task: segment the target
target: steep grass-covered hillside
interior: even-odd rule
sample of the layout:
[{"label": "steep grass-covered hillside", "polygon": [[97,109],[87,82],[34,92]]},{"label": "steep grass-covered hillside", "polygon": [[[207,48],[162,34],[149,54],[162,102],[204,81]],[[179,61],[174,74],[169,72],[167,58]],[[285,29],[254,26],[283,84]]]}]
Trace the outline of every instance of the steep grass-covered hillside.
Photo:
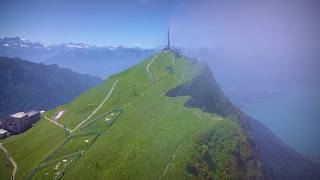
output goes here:
[{"label": "steep grass-covered hillside", "polygon": [[[254,141],[250,135],[248,122],[242,114],[225,97],[205,64],[183,57],[175,57],[174,53],[168,52],[160,52],[139,64],[111,77],[99,85],[83,93],[69,103],[55,108],[45,113],[39,123],[30,130],[23,134],[9,138],[2,142],[18,166],[16,179],[149,179],[262,179],[268,178],[258,157]],[[206,87],[202,82],[211,82]],[[209,77],[208,81],[202,81],[204,77]],[[201,89],[195,92],[196,86]]]}]

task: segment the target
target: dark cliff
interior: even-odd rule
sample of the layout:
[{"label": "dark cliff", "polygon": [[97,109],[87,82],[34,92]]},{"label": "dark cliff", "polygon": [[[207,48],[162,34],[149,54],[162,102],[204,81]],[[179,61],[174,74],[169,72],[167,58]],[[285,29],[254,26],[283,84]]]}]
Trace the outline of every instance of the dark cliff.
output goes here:
[{"label": "dark cliff", "polygon": [[231,101],[226,97],[213,76],[208,66],[205,66],[202,72],[194,79],[165,93],[168,96],[190,96],[190,99],[184,104],[189,107],[197,107],[206,112],[215,113],[224,117],[228,117],[236,121],[243,130],[248,135],[248,139],[252,147],[256,152],[257,158],[262,162],[262,166],[265,172],[265,176],[264,179],[295,180],[301,179],[316,180],[320,179],[320,164],[305,157],[299,154],[284,144],[274,133],[259,122],[249,117],[231,103]]}]

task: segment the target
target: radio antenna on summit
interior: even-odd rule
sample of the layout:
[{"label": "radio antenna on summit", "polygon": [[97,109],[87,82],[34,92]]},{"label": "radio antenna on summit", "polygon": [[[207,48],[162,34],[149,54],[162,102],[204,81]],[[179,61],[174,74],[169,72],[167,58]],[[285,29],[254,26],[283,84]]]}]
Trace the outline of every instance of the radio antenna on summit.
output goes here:
[{"label": "radio antenna on summit", "polygon": [[167,42],[167,49],[170,50],[170,29],[168,27],[168,32],[167,37],[168,35],[167,39],[168,37]]},{"label": "radio antenna on summit", "polygon": [[171,50],[170,37],[170,30],[168,26],[167,37],[167,44],[165,46],[163,50],[166,51],[170,51]]}]

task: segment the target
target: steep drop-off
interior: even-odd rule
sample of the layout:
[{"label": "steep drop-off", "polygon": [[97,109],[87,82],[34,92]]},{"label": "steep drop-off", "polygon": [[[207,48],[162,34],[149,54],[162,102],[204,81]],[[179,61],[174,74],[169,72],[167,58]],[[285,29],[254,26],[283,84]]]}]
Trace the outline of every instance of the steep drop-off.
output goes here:
[{"label": "steep drop-off", "polygon": [[287,146],[270,130],[258,121],[246,115],[233,105],[224,94],[215,80],[209,68],[207,66],[199,75],[192,80],[167,92],[167,96],[188,96],[192,97],[184,104],[189,107],[198,107],[205,111],[218,114],[225,117],[230,117],[236,121],[247,133],[253,148],[255,148],[255,153],[257,157],[262,163],[263,168],[265,172],[265,178],[271,179],[288,180],[293,180],[306,179],[315,180],[320,179],[320,164],[299,154]]}]

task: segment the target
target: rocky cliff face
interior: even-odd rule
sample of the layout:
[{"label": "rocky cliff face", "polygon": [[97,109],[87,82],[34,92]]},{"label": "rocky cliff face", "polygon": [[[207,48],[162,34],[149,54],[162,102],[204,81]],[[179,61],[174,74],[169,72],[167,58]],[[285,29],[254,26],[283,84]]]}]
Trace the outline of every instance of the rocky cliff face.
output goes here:
[{"label": "rocky cliff face", "polygon": [[315,180],[320,179],[320,165],[315,161],[309,160],[288,147],[269,129],[259,122],[251,118],[242,112],[230,102],[230,101],[224,94],[214,78],[210,69],[206,66],[199,76],[192,80],[167,92],[167,96],[188,96],[192,97],[184,104],[187,106],[200,108],[204,111],[218,114],[224,117],[228,117],[236,121],[246,134],[251,146],[255,151],[256,158],[257,158],[262,162],[262,166],[264,170],[264,177],[260,177],[263,179],[277,179],[282,180],[291,179],[306,179]]},{"label": "rocky cliff face", "polygon": [[248,121],[245,115],[237,108],[232,104],[230,100],[226,97],[218,84],[213,76],[211,71],[206,64],[205,67],[201,73],[195,79],[167,92],[167,96],[188,96],[192,97],[185,103],[186,106],[193,107],[198,107],[204,111],[212,113],[216,113],[224,117],[229,117],[237,121],[243,129],[248,130],[249,126]]}]

